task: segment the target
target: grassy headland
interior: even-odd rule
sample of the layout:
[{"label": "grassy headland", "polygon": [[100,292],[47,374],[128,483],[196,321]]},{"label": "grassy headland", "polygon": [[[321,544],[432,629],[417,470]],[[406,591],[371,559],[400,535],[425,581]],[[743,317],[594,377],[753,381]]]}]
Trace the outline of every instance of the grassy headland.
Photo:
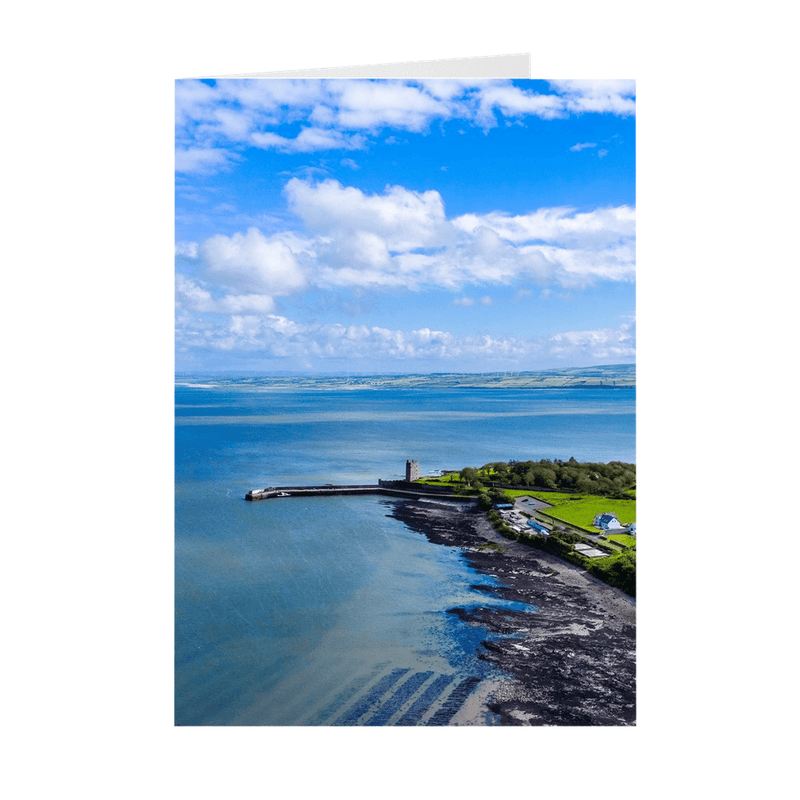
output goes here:
[{"label": "grassy headland", "polygon": [[[636,465],[621,462],[599,463],[582,463],[571,459],[567,461],[511,462],[495,462],[479,468],[467,468],[435,478],[423,478],[418,482],[452,487],[454,493],[478,496],[479,504],[497,531],[505,537],[551,553],[584,568],[597,578],[634,596],[636,592],[636,538],[627,531],[606,531],[592,525],[598,514],[613,513],[624,526],[636,521]],[[525,496],[539,501],[535,510],[517,502],[516,507],[526,517],[534,519],[547,530],[548,535],[512,528],[497,509],[498,505],[512,503]],[[583,544],[607,553],[604,557],[587,557],[574,547]]]}]

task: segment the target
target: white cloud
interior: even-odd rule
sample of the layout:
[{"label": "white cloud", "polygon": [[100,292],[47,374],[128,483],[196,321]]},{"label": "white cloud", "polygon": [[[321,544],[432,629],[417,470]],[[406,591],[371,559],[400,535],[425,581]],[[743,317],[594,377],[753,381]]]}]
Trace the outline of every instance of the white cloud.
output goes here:
[{"label": "white cloud", "polygon": [[180,127],[188,123],[213,119],[213,109],[219,100],[219,92],[214,88],[198,80],[176,80],[175,92],[176,108],[176,124]]},{"label": "white cloud", "polygon": [[340,287],[419,289],[425,287],[442,287],[458,291],[470,284],[509,284],[525,282],[543,286],[582,287],[599,280],[632,281],[635,270],[635,210],[627,205],[579,212],[569,208],[551,208],[514,216],[498,212],[480,215],[466,214],[449,221],[441,196],[436,191],[416,192],[400,186],[387,186],[382,194],[369,194],[330,179],[317,183],[292,177],[284,188],[289,207],[304,225],[304,231],[280,233],[267,237],[253,226],[245,233],[213,236],[199,246],[183,244],[178,252],[202,257],[207,276],[235,294],[287,295],[313,285],[323,288]]},{"label": "white cloud", "polygon": [[230,166],[231,162],[236,160],[239,156],[223,148],[217,149],[207,148],[199,148],[175,149],[175,172],[186,174],[212,174]]},{"label": "white cloud", "polygon": [[251,79],[225,79],[215,82],[221,99],[242,107],[252,109],[254,113],[267,114],[276,114],[287,109],[312,107],[326,98],[326,82],[314,80],[296,79],[277,79],[273,80]]},{"label": "white cloud", "polygon": [[246,112],[242,112],[229,108],[221,107],[223,108],[215,108],[213,114],[213,119],[216,124],[218,134],[227,139],[233,142],[246,142],[250,134],[251,127],[253,123],[253,119],[252,115]]},{"label": "white cloud", "polygon": [[256,132],[252,133],[250,139],[255,146],[262,149],[275,149],[283,153],[311,152],[322,150],[358,150],[366,148],[366,140],[364,136],[358,134],[348,135],[336,130],[329,130],[317,128],[305,128],[294,138],[287,138],[271,132],[260,133]]},{"label": "white cloud", "polygon": [[205,313],[214,313],[231,314],[247,312],[258,313],[268,313],[275,310],[275,302],[271,296],[258,294],[238,295],[228,294],[216,300],[208,289],[202,287],[195,281],[179,273],[176,276],[176,299],[179,309],[185,309]]},{"label": "white cloud", "polygon": [[489,79],[455,79],[418,79],[414,82],[435,98],[445,101],[459,101],[464,102],[465,98],[476,97],[480,90],[496,85],[501,85],[507,82]]},{"label": "white cloud", "polygon": [[268,313],[274,311],[275,305],[273,298],[267,295],[250,294],[246,295],[228,295],[222,298],[219,302],[219,310],[229,313],[241,313],[245,312],[262,313]]},{"label": "white cloud", "polygon": [[539,246],[534,249],[554,265],[560,285],[567,288],[581,288],[593,283],[598,279],[617,281],[633,280],[635,275],[635,254],[632,246],[623,246],[608,248],[601,250],[573,249]]},{"label": "white cloud", "polygon": [[415,132],[424,131],[433,119],[446,119],[453,115],[453,108],[448,104],[426,92],[422,88],[397,81],[348,81],[334,84],[337,93],[335,98],[338,109],[336,123],[343,128],[376,131],[385,127],[395,127]]},{"label": "white cloud", "polygon": [[579,152],[584,149],[597,147],[596,143],[586,142],[588,143],[578,143],[569,148],[572,152]]},{"label": "white cloud", "polygon": [[437,191],[416,192],[397,186],[387,186],[383,195],[367,195],[357,188],[343,186],[334,179],[315,184],[295,178],[288,182],[284,190],[291,210],[301,218],[310,232],[320,235],[335,235],[340,231],[363,233],[381,237],[389,250],[402,251],[445,244],[450,234],[450,227],[446,220],[442,198]]},{"label": "white cloud", "polygon": [[[475,336],[457,336],[449,332],[424,328],[407,331],[376,326],[329,324],[316,326],[300,324],[274,314],[264,316],[234,315],[227,326],[221,326],[194,343],[198,346],[221,350],[236,350],[261,353],[264,357],[301,358],[309,354],[320,360],[339,359],[358,360],[388,359],[404,361],[421,360],[462,359],[466,357],[521,357],[525,355],[526,344],[512,337],[498,338],[487,335]],[[191,347],[192,338],[184,335],[181,341]]]},{"label": "white cloud", "polygon": [[232,235],[217,234],[201,242],[178,242],[175,255],[186,275],[178,274],[176,284],[178,347],[185,352],[195,349],[248,353],[267,358],[349,359],[366,364],[389,360],[437,364],[507,363],[523,369],[534,361],[562,359],[572,362],[627,361],[635,356],[635,328],[630,325],[590,331],[566,331],[549,337],[463,336],[427,328],[404,330],[362,325],[309,325],[276,314],[276,299],[314,287],[392,287],[408,291],[437,286],[457,292],[453,304],[464,308],[493,304],[488,285],[514,285],[517,299],[531,295],[531,286],[578,289],[602,280],[632,281],[635,270],[635,208],[624,206],[579,211],[572,208],[543,208],[520,216],[502,213],[466,214],[449,220],[441,196],[435,191],[419,192],[391,185],[374,195],[329,179],[318,183],[293,177],[284,187],[288,205],[302,225],[298,230],[265,235],[256,226]]},{"label": "white cloud", "polygon": [[176,255],[179,256],[184,256],[193,259],[197,258],[198,254],[198,244],[195,242],[177,242],[175,247]]},{"label": "white cloud", "polygon": [[632,206],[602,208],[587,212],[578,212],[574,209],[562,207],[540,209],[529,214],[512,216],[501,212],[494,212],[484,215],[466,214],[453,219],[453,225],[461,231],[474,234],[483,227],[493,231],[503,240],[516,244],[531,242],[544,242],[572,246],[589,246],[596,247],[630,239],[635,236],[635,210]]},{"label": "white cloud", "polygon": [[616,359],[627,360],[635,357],[636,347],[635,322],[622,324],[617,328],[610,328],[580,331],[572,331],[555,334],[549,337],[547,350],[551,356],[573,359],[584,357],[591,360]]},{"label": "white cloud", "polygon": [[230,237],[219,234],[204,241],[198,251],[206,265],[207,275],[225,286],[246,291],[276,295],[284,295],[306,287],[306,277],[295,254],[285,243],[274,237],[268,239],[257,228],[249,228],[246,234],[237,233]]},{"label": "white cloud", "polygon": [[198,311],[214,311],[214,302],[212,298],[211,292],[201,287],[195,282],[178,273],[176,276],[176,301],[179,307],[186,307]]},{"label": "white cloud", "polygon": [[[307,153],[330,150],[362,150],[368,146],[367,136],[386,130],[426,133],[433,123],[458,119],[488,131],[497,125],[498,112],[519,122],[530,116],[546,119],[562,118],[574,113],[596,113],[626,115],[635,114],[635,85],[633,81],[550,81],[552,92],[537,92],[505,80],[242,80],[219,80],[213,86],[194,80],[176,82],[176,161],[180,172],[205,174],[229,167],[235,156],[248,145],[288,153]],[[279,127],[302,123],[300,133],[290,135]],[[400,141],[395,135],[385,141]]]},{"label": "white cloud", "polygon": [[544,95],[533,92],[527,91],[511,84],[487,87],[480,92],[479,110],[477,116],[479,123],[487,127],[492,127],[497,123],[494,114],[496,108],[506,116],[533,116],[545,119],[554,119],[567,116],[564,100],[557,95]]},{"label": "white cloud", "polygon": [[631,80],[550,80],[549,84],[564,94],[564,103],[567,110],[574,113],[609,113],[626,116],[635,114],[635,81]]},{"label": "white cloud", "polygon": [[213,326],[199,325],[191,318],[183,318],[179,325],[178,346],[185,351],[198,348],[256,354],[263,358],[313,359],[319,362],[344,359],[354,363],[384,360],[429,363],[445,368],[450,364],[472,361],[476,363],[506,363],[524,369],[537,359],[566,360],[584,359],[584,363],[603,361],[629,361],[635,357],[635,324],[624,324],[616,328],[566,332],[524,339],[512,336],[474,335],[459,335],[426,327],[411,330],[393,329],[379,326],[330,324],[318,325],[303,324],[269,312],[263,315],[233,314],[225,324]]}]

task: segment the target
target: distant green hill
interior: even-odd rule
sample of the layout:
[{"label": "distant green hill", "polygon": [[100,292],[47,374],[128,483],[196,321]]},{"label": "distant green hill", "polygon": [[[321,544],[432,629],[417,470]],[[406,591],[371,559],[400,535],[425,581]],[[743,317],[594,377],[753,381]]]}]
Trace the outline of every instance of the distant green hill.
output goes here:
[{"label": "distant green hill", "polygon": [[421,387],[460,388],[557,388],[580,387],[634,387],[636,383],[636,364],[624,364],[575,368],[553,369],[538,371],[509,371],[489,373],[379,374],[324,374],[250,373],[246,375],[224,375],[202,376],[180,373],[175,376],[191,381],[205,377],[218,383],[237,383],[243,381],[275,388],[312,389],[406,388]]},{"label": "distant green hill", "polygon": [[368,376],[349,379],[351,383],[362,382],[366,385],[377,386],[425,386],[479,388],[545,388],[568,387],[631,387],[636,385],[636,364],[625,364],[577,368],[553,369],[540,371],[518,372],[514,371],[491,373],[441,373],[426,375],[402,375]]}]

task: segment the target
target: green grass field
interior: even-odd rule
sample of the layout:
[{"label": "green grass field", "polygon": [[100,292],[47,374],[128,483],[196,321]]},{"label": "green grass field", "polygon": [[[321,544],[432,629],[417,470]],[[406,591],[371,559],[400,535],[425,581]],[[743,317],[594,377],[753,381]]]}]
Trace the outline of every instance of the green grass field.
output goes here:
[{"label": "green grass field", "polygon": [[[636,501],[632,499],[618,500],[589,495],[580,496],[580,498],[557,502],[554,507],[544,512],[556,518],[590,530],[596,530],[591,524],[598,513],[610,512],[615,514],[621,523],[625,524],[636,521]],[[576,498],[575,494],[571,498]]]},{"label": "green grass field", "polygon": [[[613,499],[596,495],[577,494],[516,489],[503,491],[511,498],[533,497],[550,505],[543,512],[559,520],[573,525],[588,532],[599,532],[591,524],[598,513],[610,512],[615,514],[622,524],[627,524],[636,521],[636,495],[634,487],[625,492],[626,499]],[[636,538],[627,534],[610,534],[603,545],[609,545],[615,552],[604,558],[587,559],[574,552],[562,555],[569,560],[582,566],[596,577],[635,596],[636,592],[635,579]],[[438,479],[422,479],[417,482],[452,486],[456,489],[463,485],[457,473]],[[528,540],[532,542],[542,537],[533,537]],[[478,475],[485,480],[487,475]],[[549,549],[545,543],[542,549]]]},{"label": "green grass field", "polygon": [[[557,519],[591,531],[599,530],[591,526],[596,514],[608,512],[614,513],[623,525],[636,521],[636,507],[635,490],[629,493],[634,496],[624,499],[611,499],[595,495],[585,495],[556,492],[546,492],[526,490],[508,490],[504,492],[512,498],[529,496],[543,501],[553,506],[543,511]],[[421,483],[458,486],[461,482],[457,473],[442,478],[432,479],[420,479]]]},{"label": "green grass field", "polygon": [[507,494],[513,497],[519,497],[530,496],[551,504],[553,508],[545,509],[544,512],[558,519],[592,531],[599,530],[591,526],[595,516],[599,513],[610,512],[615,513],[620,522],[624,524],[636,521],[636,498],[618,500],[592,495],[580,495],[555,492],[542,492],[519,490],[505,490]]},{"label": "green grass field", "polygon": [[636,544],[636,538],[630,535],[626,534],[612,534],[607,537],[608,541],[617,542],[621,544],[625,545],[629,547],[635,548]]},{"label": "green grass field", "polygon": [[457,485],[461,483],[458,473],[450,474],[439,477],[429,478],[421,478],[414,482],[432,485]]}]

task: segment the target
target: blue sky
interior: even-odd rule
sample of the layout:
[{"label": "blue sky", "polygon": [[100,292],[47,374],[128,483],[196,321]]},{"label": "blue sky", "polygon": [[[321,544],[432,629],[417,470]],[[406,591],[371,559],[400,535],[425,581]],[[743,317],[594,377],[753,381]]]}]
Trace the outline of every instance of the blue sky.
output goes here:
[{"label": "blue sky", "polygon": [[176,370],[279,370],[325,372],[486,372],[633,362],[635,358],[635,93],[633,81],[274,80],[177,81],[176,85]]}]

